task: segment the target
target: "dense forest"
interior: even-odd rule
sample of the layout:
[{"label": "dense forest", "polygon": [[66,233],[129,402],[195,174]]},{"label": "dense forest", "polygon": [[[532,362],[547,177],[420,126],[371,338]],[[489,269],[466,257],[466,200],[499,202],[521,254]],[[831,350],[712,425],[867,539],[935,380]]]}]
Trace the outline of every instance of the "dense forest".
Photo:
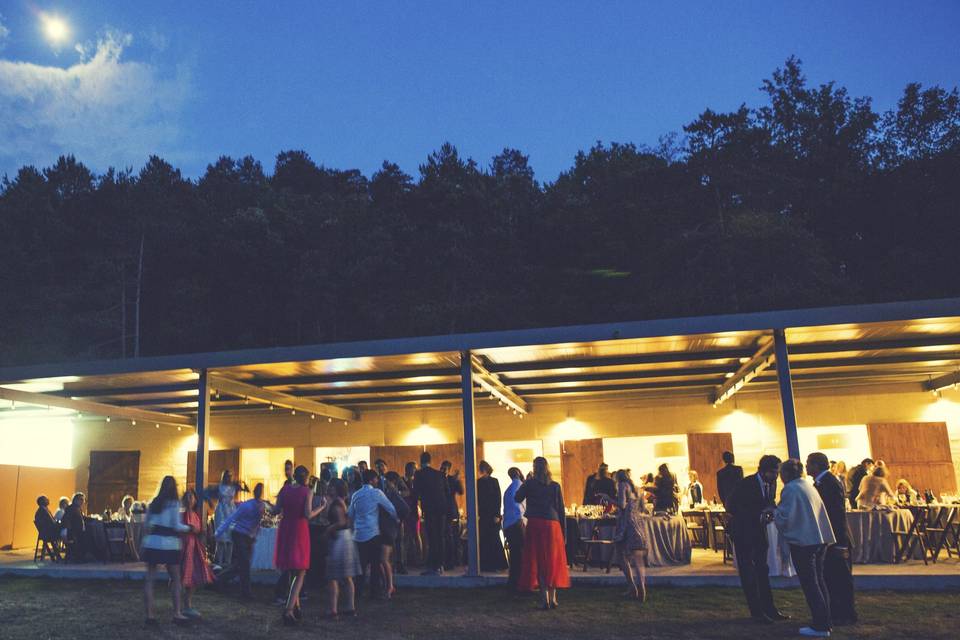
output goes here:
[{"label": "dense forest", "polygon": [[112,169],[98,176],[73,157],[62,157],[50,168],[23,167],[0,186],[0,365],[555,325],[960,295],[960,97],[957,90],[908,84],[895,108],[884,113],[832,83],[812,87],[793,58],[760,85],[762,106],[725,113],[706,110],[679,133],[664,136],[656,147],[597,142],[552,182],[539,183],[522,150],[506,149],[484,166],[445,144],[426,158],[414,177],[387,161],[374,175],[322,166],[301,150],[279,153],[271,174],[254,158],[219,158],[196,180],[189,180],[163,159],[152,156],[139,172]]}]

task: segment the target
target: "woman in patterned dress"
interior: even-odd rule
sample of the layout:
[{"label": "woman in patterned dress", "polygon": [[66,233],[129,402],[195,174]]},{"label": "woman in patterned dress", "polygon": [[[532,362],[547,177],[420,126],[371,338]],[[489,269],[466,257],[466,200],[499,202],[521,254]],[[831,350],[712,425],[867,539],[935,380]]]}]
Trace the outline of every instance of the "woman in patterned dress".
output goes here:
[{"label": "woman in patterned dress", "polygon": [[630,587],[625,595],[641,602],[646,602],[645,571],[645,563],[647,552],[647,545],[643,535],[641,515],[644,511],[643,498],[632,482],[629,470],[620,470],[616,473],[618,514],[614,539],[621,558],[622,569]]},{"label": "woman in patterned dress", "polygon": [[[329,587],[329,610],[326,616],[334,621],[341,615],[352,617],[356,616],[354,578],[362,574],[356,546],[353,540],[345,502],[348,492],[347,484],[342,479],[334,479],[328,484],[327,491],[328,519],[330,524],[327,530],[329,540],[326,564],[326,577]],[[345,607],[338,612],[338,599],[340,591],[344,595]]]},{"label": "woman in patterned dress", "polygon": [[192,489],[187,489],[182,497],[183,515],[183,523],[190,527],[190,532],[183,535],[181,561],[181,568],[182,584],[184,588],[184,615],[190,618],[200,618],[201,616],[192,606],[192,596],[196,587],[214,583],[214,576],[208,562],[203,537],[204,528],[201,523],[201,517],[197,510],[198,502],[196,492]]},{"label": "woman in patterned dress", "polygon": [[[236,510],[235,498],[236,492],[236,487],[230,470],[224,470],[221,475],[220,483],[217,487],[217,496],[218,500],[214,515],[214,530],[218,529],[220,524]],[[214,560],[216,564],[222,567],[226,567],[232,563],[232,539],[230,531],[226,531],[221,537],[216,540],[215,556]]]}]

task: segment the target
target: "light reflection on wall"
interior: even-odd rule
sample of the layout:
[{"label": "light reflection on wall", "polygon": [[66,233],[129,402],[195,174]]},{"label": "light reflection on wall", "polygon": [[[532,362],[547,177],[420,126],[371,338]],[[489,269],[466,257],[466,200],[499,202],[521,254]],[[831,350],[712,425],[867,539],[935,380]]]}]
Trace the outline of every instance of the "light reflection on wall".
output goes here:
[{"label": "light reflection on wall", "polygon": [[47,415],[21,416],[9,415],[0,420],[0,464],[67,469],[72,467],[72,453],[74,434],[74,426],[70,416],[48,416]]},{"label": "light reflection on wall", "polygon": [[558,440],[577,440],[595,437],[593,430],[586,424],[572,417],[568,418],[555,426],[552,432],[552,437]]},{"label": "light reflection on wall", "polygon": [[440,430],[425,423],[408,432],[403,439],[402,444],[409,446],[424,446],[434,444],[442,444],[450,441]]},{"label": "light reflection on wall", "polygon": [[842,425],[838,426],[814,427],[803,427],[798,429],[798,437],[802,461],[808,454],[819,451],[825,454],[830,460],[841,461],[845,462],[849,470],[863,459],[871,455],[869,437],[865,425]]}]

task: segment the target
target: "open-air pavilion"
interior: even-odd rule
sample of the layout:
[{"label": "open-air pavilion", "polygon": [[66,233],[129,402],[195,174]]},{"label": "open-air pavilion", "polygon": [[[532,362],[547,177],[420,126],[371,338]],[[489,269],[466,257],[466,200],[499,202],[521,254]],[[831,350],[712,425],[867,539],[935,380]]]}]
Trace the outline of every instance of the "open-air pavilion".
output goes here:
[{"label": "open-air pavilion", "polygon": [[398,472],[424,449],[453,462],[464,478],[468,574],[478,574],[475,482],[477,461],[488,459],[502,479],[507,466],[528,467],[533,455],[545,455],[561,480],[568,506],[581,502],[584,480],[603,459],[613,468],[631,468],[636,476],[667,460],[684,483],[687,469],[698,470],[708,500],[716,496],[715,476],[723,450],[733,450],[748,474],[763,453],[799,457],[817,449],[851,465],[868,456],[884,458],[895,477],[907,477],[916,489],[956,495],[960,433],[960,298],[553,328],[0,368],[0,520],[3,546],[32,547],[34,497],[86,491],[90,514],[115,507],[125,493],[149,500],[162,476],[173,473],[180,483],[205,487],[226,467],[276,490],[285,457],[318,473],[320,463],[382,458]]}]

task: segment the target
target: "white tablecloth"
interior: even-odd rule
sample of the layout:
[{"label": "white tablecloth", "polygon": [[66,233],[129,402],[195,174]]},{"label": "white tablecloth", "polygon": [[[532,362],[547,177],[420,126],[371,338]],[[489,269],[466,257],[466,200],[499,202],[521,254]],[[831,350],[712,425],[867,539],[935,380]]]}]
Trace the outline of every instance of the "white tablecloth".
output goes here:
[{"label": "white tablecloth", "polygon": [[[914,517],[909,509],[894,509],[892,510],[873,510],[865,511],[857,510],[848,512],[846,519],[851,542],[852,563],[893,563],[896,547],[892,531],[896,529],[907,531],[913,523]],[[923,558],[918,544],[914,552],[914,557]]]},{"label": "white tablecloth", "polygon": [[277,528],[262,528],[259,532],[253,551],[251,565],[251,570],[255,571],[260,570],[270,570],[274,569],[274,551],[276,540]]},{"label": "white tablecloth", "polygon": [[[775,577],[781,576],[786,577],[792,577],[797,575],[790,556],[789,546],[780,538],[778,530],[773,522],[767,524],[767,529],[768,549],[767,558],[769,570],[769,575]],[[733,545],[734,549],[733,558],[733,564],[736,569],[737,563],[735,545]]]}]

